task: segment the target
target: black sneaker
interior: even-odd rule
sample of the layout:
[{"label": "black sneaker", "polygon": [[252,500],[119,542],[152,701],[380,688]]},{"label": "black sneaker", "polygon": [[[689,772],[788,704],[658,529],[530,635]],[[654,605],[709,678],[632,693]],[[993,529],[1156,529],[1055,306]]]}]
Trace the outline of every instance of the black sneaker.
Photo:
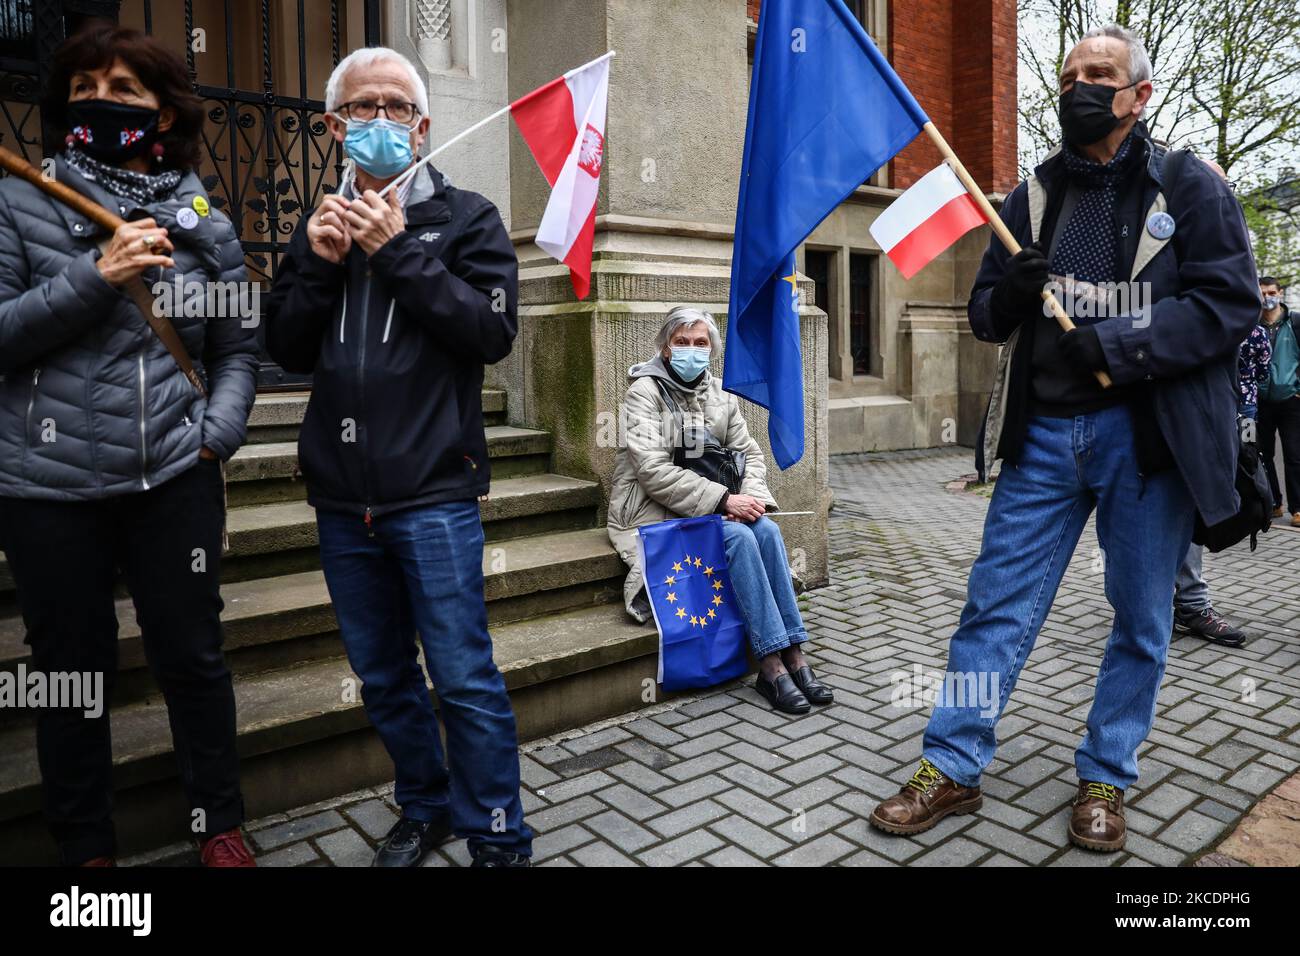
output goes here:
[{"label": "black sneaker", "polygon": [[1180,635],[1195,635],[1216,644],[1229,647],[1241,647],[1245,642],[1246,636],[1244,632],[1230,624],[1215,611],[1211,606],[1200,612],[1187,615],[1176,609],[1174,617],[1174,632]]},{"label": "black sneaker", "polygon": [[402,817],[390,830],[376,854],[371,866],[378,867],[417,867],[427,854],[451,835],[452,830],[449,820],[445,819],[428,822],[424,822]]},{"label": "black sneaker", "polygon": [[516,852],[506,851],[490,845],[482,845],[474,853],[471,867],[528,867],[532,865],[529,857]]}]

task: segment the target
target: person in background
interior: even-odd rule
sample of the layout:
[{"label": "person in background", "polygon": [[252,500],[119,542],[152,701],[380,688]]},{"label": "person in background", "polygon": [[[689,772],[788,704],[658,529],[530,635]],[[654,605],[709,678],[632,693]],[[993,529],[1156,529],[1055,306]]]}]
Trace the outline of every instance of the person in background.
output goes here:
[{"label": "person in background", "polygon": [[[1174,634],[1179,635],[1193,635],[1224,646],[1239,647],[1245,643],[1246,634],[1217,613],[1213,606],[1209,587],[1203,576],[1203,546],[1192,543],[1175,580]],[[1244,429],[1255,431],[1259,389],[1267,383],[1271,347],[1267,333],[1257,323],[1238,350],[1239,424]],[[1228,182],[1225,172],[1215,161],[1203,160],[1223,181]]]},{"label": "person in background", "polygon": [[[1272,350],[1267,384],[1260,387],[1257,436],[1274,498],[1273,517],[1282,517],[1284,504],[1292,526],[1300,527],[1300,313],[1288,310],[1280,283],[1273,276],[1263,276],[1259,281],[1262,304],[1262,326],[1268,336]],[[1280,483],[1275,461],[1275,448],[1280,436],[1284,473]]]}]

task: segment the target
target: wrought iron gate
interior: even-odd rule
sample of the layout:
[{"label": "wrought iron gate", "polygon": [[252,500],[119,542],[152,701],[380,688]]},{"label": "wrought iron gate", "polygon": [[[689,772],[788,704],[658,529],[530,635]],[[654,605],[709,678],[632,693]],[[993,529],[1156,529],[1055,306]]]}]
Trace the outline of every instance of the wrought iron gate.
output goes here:
[{"label": "wrought iron gate", "polygon": [[[37,163],[62,145],[41,133],[38,103],[53,49],[88,18],[101,17],[142,29],[184,52],[196,93],[205,101],[204,158],[200,173],[214,205],[230,216],[242,241],[251,276],[268,284],[301,214],[337,185],[342,155],[324,126],[323,78],[347,49],[380,43],[380,2],[375,0],[186,0],[0,0],[0,143]],[[260,388],[290,387],[303,384],[265,359],[259,372]]]}]

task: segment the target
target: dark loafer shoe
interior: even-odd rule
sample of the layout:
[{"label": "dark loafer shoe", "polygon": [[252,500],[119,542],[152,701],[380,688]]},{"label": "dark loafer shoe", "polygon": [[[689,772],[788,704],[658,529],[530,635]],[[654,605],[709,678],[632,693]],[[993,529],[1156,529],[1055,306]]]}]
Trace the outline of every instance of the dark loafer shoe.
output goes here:
[{"label": "dark loafer shoe", "polygon": [[1114,852],[1123,848],[1126,838],[1126,826],[1123,803],[1123,791],[1112,785],[1093,781],[1082,781],[1073,804],[1068,830],[1069,841],[1077,846],[1100,852]]},{"label": "dark loafer shoe", "polygon": [[417,867],[426,855],[450,836],[452,831],[449,819],[436,820],[432,822],[424,822],[402,817],[390,830],[376,854],[371,866],[378,867]]},{"label": "dark loafer shoe", "polygon": [[775,710],[790,714],[799,715],[809,713],[811,704],[792,679],[788,673],[781,673],[774,682],[766,680],[760,673],[756,681],[755,690],[768,701]]},{"label": "dark loafer shoe", "polygon": [[812,705],[829,705],[833,700],[833,691],[816,678],[810,666],[806,665],[790,673],[792,680]]},{"label": "dark loafer shoe", "polygon": [[471,867],[489,867],[522,868],[531,867],[531,858],[516,852],[505,851],[490,845],[483,845],[474,852]]},{"label": "dark loafer shoe", "polygon": [[919,769],[897,794],[881,802],[869,816],[869,823],[877,829],[893,834],[910,835],[929,830],[948,815],[973,813],[982,807],[982,795],[979,788],[965,787],[948,778],[927,760],[922,759]]}]

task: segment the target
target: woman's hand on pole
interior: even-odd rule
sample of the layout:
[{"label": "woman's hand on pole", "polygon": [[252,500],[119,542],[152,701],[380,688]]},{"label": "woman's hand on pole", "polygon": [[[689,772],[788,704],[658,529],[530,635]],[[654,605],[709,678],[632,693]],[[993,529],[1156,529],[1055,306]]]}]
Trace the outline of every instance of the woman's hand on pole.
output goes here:
[{"label": "woman's hand on pole", "polygon": [[151,217],[125,223],[116,230],[108,246],[96,263],[96,267],[106,281],[115,286],[120,286],[140,276],[145,269],[153,267],[174,268],[174,263],[170,256],[173,246],[167,235],[167,230],[159,227]]}]

